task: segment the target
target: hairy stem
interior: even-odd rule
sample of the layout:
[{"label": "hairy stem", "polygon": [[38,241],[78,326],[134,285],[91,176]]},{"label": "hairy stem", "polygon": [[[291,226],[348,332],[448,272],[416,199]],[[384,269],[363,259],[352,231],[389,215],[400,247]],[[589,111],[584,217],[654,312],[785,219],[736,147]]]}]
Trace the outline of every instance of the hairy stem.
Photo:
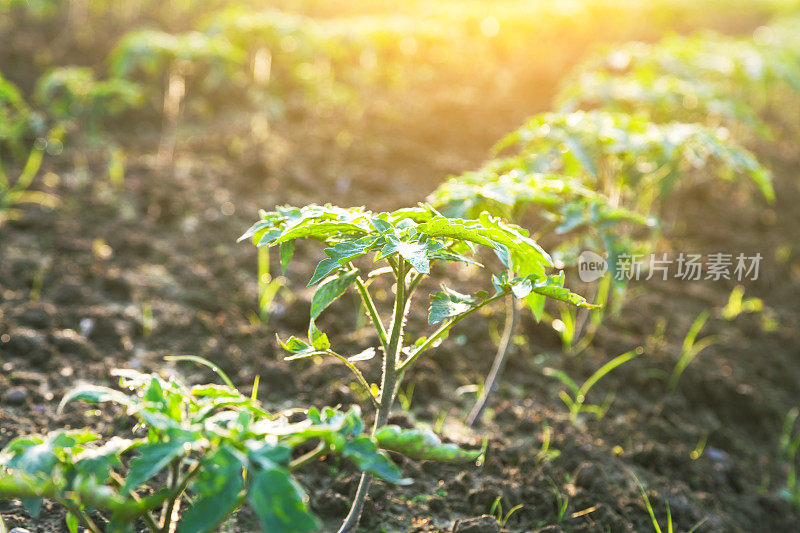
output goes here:
[{"label": "hairy stem", "polygon": [[478,422],[482,414],[488,403],[490,397],[496,388],[498,380],[505,364],[510,349],[514,331],[518,318],[519,311],[513,297],[509,297],[506,304],[506,320],[503,333],[490,371],[484,383],[483,391],[466,419],[466,424],[471,427]]},{"label": "hairy stem", "polygon": [[[402,333],[406,309],[406,290],[405,281],[406,275],[405,260],[399,259],[395,267],[397,272],[396,295],[393,313],[393,318],[388,347],[384,353],[383,372],[380,395],[380,404],[377,410],[372,433],[374,434],[376,430],[386,424],[393,403],[398,374],[398,361],[402,348]],[[349,533],[355,530],[360,519],[367,494],[373,478],[371,474],[363,473],[358,486],[351,508],[338,533]]]},{"label": "hairy stem", "polygon": [[361,297],[363,303],[367,309],[369,315],[374,327],[377,332],[383,349],[385,353],[388,352],[389,346],[385,329],[376,308],[370,293],[360,276],[356,278],[355,283]]}]

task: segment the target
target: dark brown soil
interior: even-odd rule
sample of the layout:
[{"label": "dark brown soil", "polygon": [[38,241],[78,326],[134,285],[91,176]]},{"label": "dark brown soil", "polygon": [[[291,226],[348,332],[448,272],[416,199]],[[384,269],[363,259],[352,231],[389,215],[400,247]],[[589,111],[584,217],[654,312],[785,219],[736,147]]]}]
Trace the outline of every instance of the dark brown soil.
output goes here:
[{"label": "dark brown soil", "polygon": [[[459,386],[477,383],[488,369],[495,349],[489,333],[503,313],[473,318],[408,376],[416,385],[409,413],[395,413],[394,423],[422,422],[443,427],[446,437],[470,447],[489,439],[487,459],[480,467],[398,461],[415,483],[407,488],[375,484],[362,521],[363,531],[449,531],[457,520],[485,515],[499,496],[505,511],[521,503],[504,527],[510,531],[649,531],[653,529],[633,476],[642,481],[664,529],[668,503],[678,532],[704,522],[697,531],[800,532],[800,516],[778,493],[784,481],[777,444],[784,414],[797,403],[800,390],[800,223],[797,149],[776,144],[758,149],[775,170],[778,203],[766,209],[756,196],[725,187],[694,188],[673,199],[667,209],[679,212],[678,223],[667,230],[662,247],[669,251],[763,254],[760,278],[746,284],[746,296],[762,298],[768,311],[725,320],[719,315],[735,282],[648,281],[635,284],[619,316],[609,317],[589,350],[578,356],[564,356],[554,335],[525,315],[522,327],[528,343],[516,347],[486,424],[473,431],[462,426],[473,397],[454,393]],[[231,117],[204,135],[187,126],[173,165],[157,165],[151,146],[130,151],[124,185],[118,190],[106,182],[104,158],[91,155],[85,164],[69,153],[48,163],[45,170],[59,175],[62,205],[54,210],[28,209],[22,218],[0,228],[0,447],[19,434],[90,425],[107,435],[126,431],[127,419],[119,413],[69,409],[60,416],[54,410],[62,393],[79,382],[109,383],[112,367],[177,370],[193,381],[211,381],[213,376],[193,366],[174,368],[161,361],[163,355],[193,353],[215,360],[246,391],[260,375],[260,397],[270,406],[349,404],[356,401],[347,374],[330,362],[284,362],[274,336],[304,333],[310,294],[303,288],[322,250],[302,246],[287,276],[294,295],[284,297],[266,325],[252,320],[256,299],[255,250],[234,240],[256,218],[258,208],[315,202],[358,203],[376,209],[398,208],[421,200],[446,174],[477,167],[494,141],[544,102],[538,94],[511,110],[474,105],[410,105],[404,117],[389,119],[376,112],[358,123],[302,115],[275,125],[264,143],[245,142],[243,150],[229,151],[242,118]],[[582,380],[611,357],[643,345],[645,355],[617,369],[599,383],[589,399],[600,403],[609,391],[617,394],[605,418],[572,424],[558,395],[559,383],[542,375],[543,366],[557,367]],[[315,509],[332,531],[345,515],[358,478],[348,466],[325,459],[300,474]],[[701,353],[684,374],[675,394],[667,394],[664,376],[672,371],[688,326],[704,308],[713,313],[701,336],[715,334],[720,341]],[[358,322],[354,301],[343,298],[323,319],[322,326],[342,348],[363,348],[373,341],[365,329],[351,333]],[[7,525],[42,532],[65,531],[61,511],[49,505],[35,521],[16,502],[1,502],[0,511]],[[537,459],[547,425],[560,456],[548,462]],[[230,531],[254,531],[254,518],[243,510]],[[422,298],[410,327],[423,327],[426,308]],[[556,493],[569,502],[559,522]],[[698,459],[690,454],[704,438],[708,442]],[[765,315],[777,322],[774,331],[764,327]],[[152,309],[153,323],[146,323],[146,308]]]}]

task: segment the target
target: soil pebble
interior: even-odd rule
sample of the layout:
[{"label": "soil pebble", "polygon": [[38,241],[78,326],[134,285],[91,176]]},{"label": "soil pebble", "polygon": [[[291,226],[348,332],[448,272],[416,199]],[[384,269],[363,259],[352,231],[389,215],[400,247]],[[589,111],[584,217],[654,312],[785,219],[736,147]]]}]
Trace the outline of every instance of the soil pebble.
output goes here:
[{"label": "soil pebble", "polygon": [[500,528],[495,518],[489,515],[483,515],[477,517],[459,520],[455,521],[452,532],[456,533],[491,533],[500,532]]},{"label": "soil pebble", "polygon": [[6,392],[3,398],[5,403],[12,405],[21,405],[25,403],[28,397],[28,394],[25,388],[19,387],[14,387]]}]

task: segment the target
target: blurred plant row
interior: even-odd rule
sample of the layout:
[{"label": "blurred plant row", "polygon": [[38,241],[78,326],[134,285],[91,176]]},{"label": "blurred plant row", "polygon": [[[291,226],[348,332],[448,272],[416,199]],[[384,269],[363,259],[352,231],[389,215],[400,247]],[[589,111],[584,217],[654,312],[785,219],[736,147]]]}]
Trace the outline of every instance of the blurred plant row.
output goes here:
[{"label": "blurred plant row", "polygon": [[[564,273],[549,270],[574,267],[583,249],[601,254],[613,271],[618,256],[653,249],[661,227],[677,218],[668,197],[696,185],[724,188],[723,181],[747,182],[768,202],[775,201],[770,173],[746,147],[792,127],[784,106],[797,103],[800,92],[800,24],[791,19],[759,28],[751,40],[708,34],[669,38],[657,44],[635,43],[598,52],[575,70],[556,99],[557,111],[536,115],[496,145],[493,158],[477,170],[447,180],[420,206],[383,214],[331,206],[280,207],[263,215],[243,237],[262,247],[278,246],[282,268],[290,264],[298,238],[322,242],[327,248],[308,285],[315,285],[306,340],[295,336],[281,343],[293,359],[332,356],[351,371],[367,407],[376,409],[373,427],[366,431],[359,410],[305,409],[295,412],[268,413],[256,398],[242,395],[212,361],[194,360],[212,367],[226,384],[189,387],[176,379],[120,370],[120,388],[84,387],[67,396],[61,406],[76,400],[119,403],[134,420],[130,439],[114,438],[100,444],[92,432],[59,430],[46,436],[19,436],[3,451],[0,495],[21,498],[33,514],[47,497],[66,507],[69,531],[131,531],[137,519],[151,531],[213,531],[246,502],[252,507],[264,531],[314,531],[320,527],[293,472],[326,454],[350,460],[363,476],[342,531],[354,531],[372,478],[404,482],[386,450],[416,459],[475,461],[484,450],[464,451],[425,430],[386,425],[407,371],[422,354],[439,346],[457,323],[496,302],[507,302],[507,323],[493,367],[468,422],[477,423],[500,379],[523,301],[536,318],[556,327],[567,353],[583,352],[602,323],[604,312],[622,304],[625,286],[609,273],[591,290],[589,301],[566,288]],[[274,96],[297,92],[306,100],[361,90],[365,84],[403,81],[416,51],[443,48],[462,27],[443,23],[419,26],[400,19],[363,15],[359,23],[272,11],[255,14],[241,8],[202,12],[185,31],[137,30],[124,36],[108,55],[106,79],[85,67],[60,67],[37,80],[32,109],[15,85],[0,78],[0,150],[29,162],[16,181],[0,173],[0,210],[38,199],[26,196],[46,146],[66,138],[94,137],[109,123],[138,108],[162,117],[174,127],[181,105],[197,98],[196,110],[244,89],[252,104],[269,104]],[[358,365],[379,353],[373,347],[356,354],[339,354],[314,321],[347,290],[355,290],[378,340],[383,370],[380,384],[367,382]],[[462,263],[483,267],[493,272],[486,289],[468,295],[446,286],[431,297],[427,321],[437,329],[405,343],[405,330],[414,292],[427,276],[439,276],[436,263]],[[560,370],[545,371],[567,387],[560,395],[576,424],[586,414],[602,416],[610,405],[589,405],[586,397],[599,379],[645,352],[637,348],[610,360],[580,384]],[[665,386],[672,391],[692,358],[712,340],[694,341],[708,316],[701,315],[690,329],[680,361]],[[46,21],[65,6],[45,1],[8,3],[15,16]],[[369,288],[382,275],[390,278],[395,294],[389,322],[383,319]],[[483,18],[477,32],[502,35],[513,19]],[[152,18],[172,20],[171,3],[153,4]],[[787,424],[786,451],[795,460],[794,417]],[[377,270],[364,256],[385,263]]]}]

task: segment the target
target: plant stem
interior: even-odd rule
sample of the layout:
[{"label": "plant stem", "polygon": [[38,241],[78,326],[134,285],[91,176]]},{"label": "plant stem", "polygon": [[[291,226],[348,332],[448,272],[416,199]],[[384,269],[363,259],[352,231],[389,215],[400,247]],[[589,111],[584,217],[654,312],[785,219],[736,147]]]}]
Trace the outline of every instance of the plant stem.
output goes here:
[{"label": "plant stem", "polygon": [[371,296],[366,286],[360,276],[355,278],[355,283],[357,287],[363,303],[367,309],[371,320],[378,334],[383,349],[385,353],[388,352],[389,347],[385,329],[376,308]]},{"label": "plant stem", "polygon": [[417,348],[413,352],[397,369],[401,371],[406,371],[411,364],[425,351],[433,346],[437,340],[443,336],[456,324],[468,316],[487,305],[509,294],[509,290],[495,295],[485,300],[476,306],[446,322],[441,326]]},{"label": "plant stem", "polygon": [[512,343],[513,335],[518,318],[519,313],[514,297],[509,297],[506,303],[506,308],[507,314],[503,333],[490,371],[484,383],[483,391],[466,419],[466,424],[471,427],[478,422],[487,404],[490,397],[497,386],[497,383],[506,361]]},{"label": "plant stem", "polygon": [[[393,403],[398,374],[398,361],[402,348],[402,333],[406,308],[406,289],[405,282],[406,274],[405,261],[400,259],[396,267],[397,276],[396,285],[396,295],[393,314],[393,319],[388,348],[384,353],[383,372],[380,395],[380,405],[377,410],[372,433],[374,435],[377,429],[386,424]],[[354,531],[360,519],[367,494],[373,478],[371,474],[363,473],[361,478],[350,511],[337,533],[349,533]]]},{"label": "plant stem", "polygon": [[172,514],[175,503],[180,497],[180,493],[175,493],[179,483],[180,467],[180,457],[179,459],[174,460],[170,467],[170,477],[169,481],[170,487],[170,491],[174,494],[166,502],[161,519],[161,530],[165,533],[169,533],[170,529],[170,523],[172,518]]},{"label": "plant stem", "polygon": [[370,386],[359,369],[349,360],[346,357],[331,350],[326,350],[326,353],[335,357],[343,363],[353,372],[359,383],[364,389],[369,396],[371,401],[376,408],[376,409],[380,407],[380,403],[378,399],[374,394]]},{"label": "plant stem", "polygon": [[311,462],[323,454],[327,450],[327,446],[321,441],[316,448],[305,454],[298,457],[290,462],[289,467],[292,471],[300,468]]},{"label": "plant stem", "polygon": [[74,515],[79,522],[83,522],[91,533],[102,533],[102,531],[89,516],[88,513],[84,512],[78,505],[71,501],[66,499],[59,499],[58,500],[70,513]]}]

